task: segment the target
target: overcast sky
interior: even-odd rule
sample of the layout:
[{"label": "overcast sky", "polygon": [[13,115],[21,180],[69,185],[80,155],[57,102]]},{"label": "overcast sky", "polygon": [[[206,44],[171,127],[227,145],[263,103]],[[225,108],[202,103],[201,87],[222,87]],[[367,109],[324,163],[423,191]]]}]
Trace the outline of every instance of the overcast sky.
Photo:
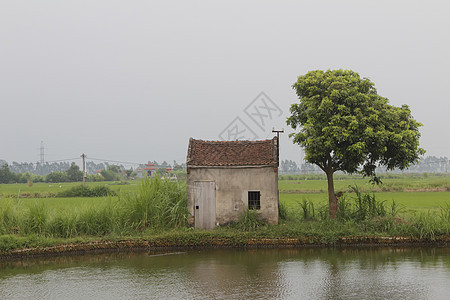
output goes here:
[{"label": "overcast sky", "polygon": [[[0,158],[10,162],[38,161],[40,142],[44,141],[46,161],[78,157],[84,152],[88,157],[133,162],[145,162],[149,160],[185,162],[189,137],[209,140],[228,139],[233,130],[262,139],[273,137],[272,127],[290,132],[285,122],[291,104],[298,100],[291,86],[299,76],[316,69],[351,69],[374,82],[379,94],[390,99],[390,103],[397,106],[408,103],[416,120],[423,123],[421,144],[427,151],[427,155],[450,156],[450,93],[450,1],[364,1],[360,0],[286,1],[211,1],[94,1],[16,1],[0,0]],[[301,161],[300,148],[291,142],[285,132],[281,139],[281,158]]]}]

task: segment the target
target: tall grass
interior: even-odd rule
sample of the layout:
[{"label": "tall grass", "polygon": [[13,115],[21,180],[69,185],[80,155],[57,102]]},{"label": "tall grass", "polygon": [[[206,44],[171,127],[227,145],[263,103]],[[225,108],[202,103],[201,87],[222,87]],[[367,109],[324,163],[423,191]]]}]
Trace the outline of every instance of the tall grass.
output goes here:
[{"label": "tall grass", "polygon": [[10,199],[0,200],[0,234],[16,234],[27,235],[34,234],[64,238],[82,235],[101,236],[109,234],[139,233],[147,229],[156,229],[180,227],[186,225],[187,215],[187,200],[185,184],[180,184],[156,177],[151,179],[147,178],[143,180],[138,193],[133,195],[119,195],[117,199],[110,198],[101,205],[79,207],[74,210],[53,212],[41,203],[34,203],[24,212],[17,209],[19,203],[12,203],[17,200]]},{"label": "tall grass", "polygon": [[152,179],[144,179],[140,188],[137,194],[123,197],[119,203],[119,209],[122,213],[122,221],[124,226],[133,230],[137,230],[141,231],[150,227],[158,228],[177,227],[185,225],[187,218],[187,203],[186,188],[185,184],[181,184],[156,177]]},{"label": "tall grass", "polygon": [[357,185],[349,187],[355,193],[356,197],[353,202],[348,201],[345,197],[341,197],[338,202],[338,208],[337,217],[338,219],[347,220],[363,221],[364,220],[376,217],[385,217],[386,215],[385,201],[381,201],[377,200],[374,194],[362,194]]},{"label": "tall grass", "polygon": [[18,233],[19,229],[19,220],[21,220],[21,216],[17,210],[15,205],[13,205],[13,200],[9,199],[3,199],[5,200],[0,199],[0,234],[13,233]]},{"label": "tall grass", "polygon": [[279,207],[278,211],[279,221],[282,221],[287,219],[288,213],[288,209],[286,204],[282,202],[279,202]]},{"label": "tall grass", "polygon": [[298,226],[315,228],[327,232],[332,229],[326,227],[331,224],[344,228],[354,228],[358,234],[380,234],[408,236],[432,240],[441,235],[450,234],[450,204],[440,208],[438,212],[433,212],[423,213],[407,216],[399,215],[405,209],[395,201],[389,204],[384,201],[379,201],[373,193],[362,193],[357,186],[351,187],[352,193],[342,195],[338,202],[338,208],[337,217],[334,221],[329,219],[328,205],[315,207],[314,202],[309,200],[297,201],[297,206],[290,206],[286,218],[286,224],[293,228]]},{"label": "tall grass", "polygon": [[303,202],[299,203],[299,204],[301,208],[302,216],[303,220],[312,220],[316,219],[316,216],[314,204],[313,202],[305,199]]},{"label": "tall grass", "polygon": [[244,231],[253,231],[266,224],[260,218],[257,210],[251,210],[247,208],[244,213],[240,220],[237,224],[237,228]]},{"label": "tall grass", "polygon": [[[24,206],[21,199],[4,198],[0,199],[0,241],[10,235],[17,237],[60,238],[137,235],[164,231],[168,232],[174,228],[185,228],[188,214],[187,207],[186,184],[168,181],[160,178],[143,179],[137,193],[122,194],[105,199],[95,205],[81,205],[71,210],[57,210],[53,207],[37,202]],[[301,233],[310,236],[329,236],[330,240],[337,236],[370,234],[407,235],[428,239],[433,239],[440,235],[450,234],[450,205],[440,208],[440,212],[414,215],[403,220],[397,217],[401,209],[394,201],[390,207],[383,201],[378,201],[373,194],[363,194],[355,187],[354,192],[339,199],[338,219],[332,221],[328,217],[328,205],[316,207],[311,200],[305,200],[293,208],[280,205],[280,218],[283,224],[278,226],[265,225],[258,217],[258,213],[252,210],[246,211],[240,223],[229,229],[241,233],[245,231],[251,231],[259,235],[263,235],[268,232],[273,236],[275,231],[293,235]]]}]

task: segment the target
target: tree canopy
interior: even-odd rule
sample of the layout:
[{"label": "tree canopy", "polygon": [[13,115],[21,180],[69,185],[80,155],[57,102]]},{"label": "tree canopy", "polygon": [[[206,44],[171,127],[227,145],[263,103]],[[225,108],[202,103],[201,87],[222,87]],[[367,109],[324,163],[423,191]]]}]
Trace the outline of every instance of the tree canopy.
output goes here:
[{"label": "tree canopy", "polygon": [[69,181],[75,182],[78,181],[82,181],[83,175],[82,170],[81,172],[79,166],[72,162],[69,168],[66,172],[67,176]]},{"label": "tree canopy", "polygon": [[374,84],[369,79],[360,77],[358,73],[350,70],[316,70],[299,77],[292,87],[296,92],[301,102],[290,105],[291,116],[287,118],[287,124],[299,131],[290,135],[294,142],[305,149],[305,160],[318,166],[327,174],[330,203],[330,216],[335,217],[337,209],[337,200],[334,192],[333,173],[340,170],[349,173],[360,172],[365,175],[376,179],[375,169],[379,165],[386,166],[388,170],[397,169],[405,169],[418,160],[425,151],[419,147],[419,127],[423,125],[412,118],[410,108],[406,105],[396,107],[389,104],[389,100],[378,95]]}]

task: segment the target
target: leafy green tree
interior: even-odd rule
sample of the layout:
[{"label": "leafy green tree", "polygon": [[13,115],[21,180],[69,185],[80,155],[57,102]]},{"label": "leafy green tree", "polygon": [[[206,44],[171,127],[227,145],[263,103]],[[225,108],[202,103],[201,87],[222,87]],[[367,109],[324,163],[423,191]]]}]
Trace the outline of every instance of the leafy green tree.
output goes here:
[{"label": "leafy green tree", "polygon": [[108,165],[107,170],[112,172],[118,174],[121,172],[121,168],[119,166],[115,165]]},{"label": "leafy green tree", "polygon": [[130,179],[131,175],[133,172],[134,171],[130,168],[129,170],[125,170],[125,174],[127,179]]},{"label": "leafy green tree", "polygon": [[10,172],[8,165],[8,164],[4,163],[0,168],[0,183],[9,183],[13,181],[14,179],[14,174]]},{"label": "leafy green tree", "polygon": [[66,172],[53,172],[47,175],[46,176],[46,182],[53,183],[59,183],[68,181],[68,176]]},{"label": "leafy green tree", "polygon": [[330,70],[326,71],[316,70],[299,77],[293,86],[301,102],[290,105],[291,116],[287,120],[287,124],[299,131],[290,135],[294,142],[304,148],[306,161],[316,165],[327,174],[330,217],[335,219],[337,211],[337,199],[334,189],[333,174],[337,171],[343,171],[347,173],[354,173],[358,172],[371,177],[374,182],[379,182],[375,172],[377,165],[383,165],[389,170],[397,168],[403,170],[418,160],[425,151],[419,147],[419,127],[423,125],[414,120],[407,105],[396,107],[389,104],[388,99],[378,95],[373,82],[366,78],[360,78],[359,74],[350,70]]},{"label": "leafy green tree", "polygon": [[108,166],[108,170],[101,170],[100,174],[102,175],[105,181],[113,181],[120,180],[120,175],[117,173],[109,169],[109,167]]},{"label": "leafy green tree", "polygon": [[72,182],[81,181],[82,181],[83,176],[82,171],[81,172],[79,166],[72,162],[69,168],[66,172],[68,181]]}]

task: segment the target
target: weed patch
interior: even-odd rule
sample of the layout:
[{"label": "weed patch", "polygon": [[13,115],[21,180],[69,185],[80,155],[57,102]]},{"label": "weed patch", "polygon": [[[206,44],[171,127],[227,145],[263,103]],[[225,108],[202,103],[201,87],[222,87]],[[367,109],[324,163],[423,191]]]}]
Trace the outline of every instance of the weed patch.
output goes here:
[{"label": "weed patch", "polygon": [[98,197],[115,196],[118,194],[106,186],[96,186],[92,187],[88,186],[79,185],[71,188],[67,190],[62,191],[58,193],[57,194],[58,197]]}]

